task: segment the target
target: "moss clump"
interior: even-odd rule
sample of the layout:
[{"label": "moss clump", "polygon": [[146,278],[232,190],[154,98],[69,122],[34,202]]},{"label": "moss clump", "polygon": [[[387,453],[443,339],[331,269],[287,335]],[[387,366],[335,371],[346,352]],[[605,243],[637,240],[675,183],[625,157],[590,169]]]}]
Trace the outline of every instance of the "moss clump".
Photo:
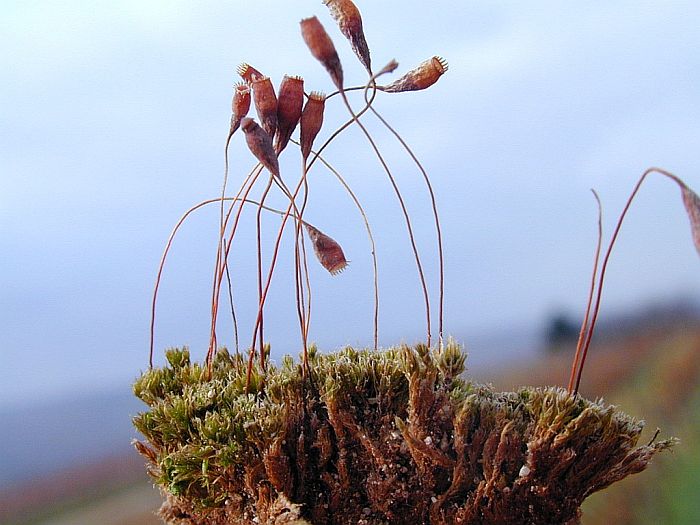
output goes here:
[{"label": "moss clump", "polygon": [[135,427],[147,438],[135,446],[148,461],[148,471],[167,496],[160,517],[171,524],[218,524],[289,523],[338,524],[577,523],[582,502],[588,495],[645,468],[654,454],[673,445],[672,440],[636,447],[643,424],[604,404],[570,396],[564,389],[527,389],[502,393],[461,380],[465,357],[458,346],[450,344],[442,351],[404,347],[375,352],[348,349],[325,355],[311,351],[311,373],[305,378],[299,365],[289,357],[263,373],[255,368],[248,393],[245,388],[247,360],[222,350],[217,354],[210,375],[204,367],[190,362],[188,350],[167,351],[168,367],[146,371],[135,383],[134,391],[150,408],[134,418]]}]

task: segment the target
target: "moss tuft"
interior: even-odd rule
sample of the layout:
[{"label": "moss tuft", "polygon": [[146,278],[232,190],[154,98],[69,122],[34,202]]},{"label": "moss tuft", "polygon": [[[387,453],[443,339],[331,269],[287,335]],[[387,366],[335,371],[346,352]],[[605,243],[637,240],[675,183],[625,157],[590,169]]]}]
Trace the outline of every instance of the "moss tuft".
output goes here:
[{"label": "moss tuft", "polygon": [[646,467],[653,455],[673,445],[673,439],[637,447],[643,424],[606,405],[571,396],[563,389],[526,389],[501,394],[461,379],[466,356],[456,344],[449,344],[440,352],[423,346],[392,348],[379,353],[349,348],[328,355],[310,351],[311,373],[304,377],[301,366],[288,356],[264,372],[254,368],[251,391],[245,392],[246,362],[241,356],[219,351],[210,371],[190,362],[188,349],[167,351],[167,367],[146,371],[134,384],[134,393],[150,407],[133,419],[136,427],[146,438],[135,447],[147,459],[149,472],[167,496],[160,517],[172,524],[274,523],[353,524],[410,523],[437,524],[476,523],[577,523],[580,505],[588,495]]}]

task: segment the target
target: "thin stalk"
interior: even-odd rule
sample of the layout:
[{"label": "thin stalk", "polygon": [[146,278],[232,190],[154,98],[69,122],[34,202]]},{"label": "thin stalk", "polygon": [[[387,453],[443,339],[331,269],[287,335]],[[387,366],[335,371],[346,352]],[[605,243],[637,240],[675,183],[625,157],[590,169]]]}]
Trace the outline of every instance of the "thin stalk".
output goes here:
[{"label": "thin stalk", "polygon": [[[302,266],[300,262],[300,256],[297,237],[297,243],[295,243],[295,289],[298,314],[304,354],[307,354],[307,345],[308,323],[304,317],[304,294],[301,282],[301,276]],[[264,207],[263,205],[273,180],[284,194],[289,197],[295,211],[294,217],[300,228],[303,221],[301,219],[304,209],[299,211],[289,190],[284,182],[277,177],[271,176],[270,181],[261,200],[261,207],[258,211],[258,279],[259,299],[262,299],[262,273],[259,228],[260,224],[260,213]],[[306,271],[306,278],[307,292],[310,311],[310,301],[311,291],[307,265],[305,248],[303,248],[303,266]],[[263,325],[264,317],[261,316],[258,335],[259,337],[260,348],[263,348]],[[265,364],[265,355],[261,350],[261,369],[264,370]],[[305,184],[304,206],[305,208],[308,188]],[[251,356],[255,350],[254,345]]]},{"label": "thin stalk", "polygon": [[[295,232],[295,279],[297,310],[300,323],[300,329],[304,356],[308,351],[308,334],[310,322],[311,310],[311,289],[306,250],[304,237],[300,233],[302,224],[304,224],[303,217],[308,200],[309,187],[306,177],[305,169],[303,166],[302,171],[304,194],[301,209],[297,208],[295,200],[296,197],[292,195],[286,184],[280,179],[275,181],[284,194],[289,198],[293,206],[296,225]],[[305,281],[306,291],[306,311],[305,308],[305,300],[302,281]],[[301,255],[299,252],[299,246],[301,243]]]},{"label": "thin stalk", "polygon": [[[270,183],[274,182],[290,200],[290,209],[294,209],[294,219],[301,224],[302,220],[301,215],[295,203],[296,193],[292,195],[289,189],[281,178],[272,176]],[[300,316],[300,329],[305,352],[307,347],[306,340],[306,328],[307,324],[304,320],[303,293],[297,288],[297,310]],[[261,332],[263,316],[260,316],[260,322],[255,325],[249,360],[253,360],[256,350],[256,339]],[[295,245],[295,282],[297,287],[301,286],[300,281],[296,279],[299,271],[299,261],[298,246]],[[306,255],[305,248],[303,248],[304,253],[303,255],[304,261],[303,266],[306,272],[307,293],[310,301],[311,292],[310,287],[310,282],[308,276],[308,267],[306,263]],[[260,266],[259,263],[259,293],[262,294]],[[259,305],[264,309],[265,298],[261,296]],[[265,357],[261,353],[261,364],[264,364]],[[262,335],[260,335],[260,341],[261,349],[263,344]],[[276,263],[276,256],[272,261],[273,268]],[[265,194],[266,196],[269,189],[269,184]]]},{"label": "thin stalk", "polygon": [[[303,220],[303,216],[307,203],[309,187],[305,179],[304,182],[304,198],[301,210],[297,209],[294,199],[289,189],[281,180],[277,181],[280,188],[294,206],[296,223],[295,234],[295,288],[297,307],[297,311],[300,323],[300,329],[302,340],[302,344],[304,353],[308,352],[308,339],[311,311],[311,298],[312,294],[309,274],[305,240],[304,236],[299,234],[302,224],[307,225]],[[302,282],[303,281],[306,288],[306,302]],[[301,254],[298,246],[301,245]]]},{"label": "thin stalk", "polygon": [[[433,213],[437,239],[439,260],[439,298],[438,327],[439,345],[442,349],[443,344],[444,304],[444,259],[442,235],[440,222],[436,200],[432,185],[427,173],[422,164],[409,146],[402,137],[379,113],[373,106],[369,109],[397,139],[412,159],[422,174],[429,193]],[[368,94],[365,90],[365,100]]]},{"label": "thin stalk", "polygon": [[652,167],[646,170],[641,176],[629,197],[616,225],[602,264],[600,275],[598,281],[598,289],[590,327],[587,333],[583,347],[580,365],[577,373],[576,382],[573,395],[577,394],[579,390],[581,378],[588,351],[594,331],[599,312],[604,281],[608,262],[613,248],[616,241],[623,222],[630,207],[642,184],[648,175],[653,172],[661,174],[679,183],[679,179],[674,175],[664,170]]},{"label": "thin stalk", "polygon": [[219,199],[213,199],[201,203],[189,209],[179,220],[170,234],[161,258],[157,274],[152,297],[151,309],[150,330],[149,368],[153,368],[154,341],[157,298],[160,284],[165,263],[168,254],[175,236],[180,227],[191,213],[200,208],[212,202],[218,202]]},{"label": "thin stalk", "polygon": [[272,261],[269,267],[266,283],[260,301],[253,333],[253,337],[246,378],[246,391],[248,391],[252,374],[254,360],[256,335],[259,328],[262,317],[262,312],[269,289],[279,250],[282,234],[287,221],[290,215],[293,200],[283,218],[282,223],[279,229],[272,256]]},{"label": "thin stalk", "polygon": [[[366,213],[359,200],[342,175],[330,163],[326,161],[324,157],[319,154],[317,157],[338,180],[352,199],[362,218],[365,226],[371,247],[371,253],[373,265],[374,303],[374,350],[378,350],[378,329],[379,307],[378,263],[377,262],[375,241],[372,232]],[[294,141],[295,145],[300,143]]]},{"label": "thin stalk", "polygon": [[[299,238],[296,234],[294,249],[295,261],[295,293],[297,313],[299,321],[303,352],[304,373],[308,372],[308,330],[310,314],[310,296],[309,299],[309,308],[308,317],[305,308],[305,301],[303,285],[302,265],[300,259]],[[294,232],[299,232],[297,227]],[[302,221],[298,221],[299,227]]]},{"label": "thin stalk", "polygon": [[[357,86],[342,88],[344,92],[364,90],[366,89],[367,85],[363,86]],[[326,100],[333,97],[341,94],[341,90],[337,90],[330,93],[326,98]],[[380,91],[384,91],[385,86],[378,85],[374,83],[373,87]],[[380,71],[378,74],[373,76],[372,78],[375,78],[380,75],[385,73],[387,71]]]},{"label": "thin stalk", "polygon": [[[364,90],[367,88],[367,84],[362,86],[356,86],[344,88],[343,87],[343,91],[347,92],[350,91],[355,91]],[[333,97],[341,94],[341,90],[337,90],[330,93],[330,94],[326,96],[326,100],[327,100]]]},{"label": "thin stalk", "polygon": [[296,224],[294,245],[295,249],[295,280],[297,299],[297,306],[301,332],[303,348],[303,359],[305,372],[308,372],[308,334],[311,312],[311,291],[308,273],[308,267],[306,264],[306,256],[304,248],[304,265],[307,271],[306,276],[306,281],[308,292],[308,313],[304,311],[304,297],[302,283],[302,270],[300,262],[299,244],[301,239],[302,247],[304,241],[302,231],[301,233],[303,215],[307,206],[309,189],[307,177],[307,170],[305,160],[302,158],[302,179],[304,183],[304,192],[301,209],[298,213],[298,219]]},{"label": "thin stalk", "polygon": [[[208,352],[217,347],[216,336],[216,320],[218,316],[218,307],[220,283],[217,288],[217,283],[221,282],[225,270],[228,277],[229,289],[231,292],[230,281],[230,275],[228,272],[228,265],[227,258],[223,257],[223,247],[225,241],[225,229],[227,225],[234,206],[240,197],[246,186],[250,183],[250,186],[246,192],[246,196],[257,179],[261,165],[257,164],[247,175],[233,200],[224,220],[222,220],[222,229],[224,233],[221,234],[220,247],[217,251],[213,280],[211,304],[211,319],[210,348]],[[222,208],[225,198],[225,182],[222,197]],[[233,327],[237,333],[237,324]],[[222,257],[223,259],[223,267],[221,264]],[[232,291],[229,296],[232,297]]]},{"label": "thin stalk", "polygon": [[[214,285],[216,291],[212,307],[212,322],[210,340],[210,346],[207,355],[207,363],[211,365],[211,360],[216,350],[216,324],[218,316],[218,302],[224,271],[224,269],[237,228],[243,208],[242,204],[238,209],[226,245],[223,255],[223,261],[220,266],[216,276]],[[256,182],[263,169],[262,165],[258,164],[254,170],[254,175],[243,195],[241,201],[245,201]],[[234,201],[227,214],[225,221],[227,225],[236,201]],[[244,188],[242,186],[235,199],[238,200]]]},{"label": "thin stalk", "polygon": [[380,151],[371,135],[354,112],[345,93],[341,92],[344,103],[348,111],[352,116],[354,121],[360,128],[370,144],[378,159],[389,179],[396,195],[403,213],[410,241],[417,267],[425,305],[427,336],[427,346],[431,345],[431,321],[429,296],[425,279],[422,265],[417,247],[409,214],[402,196],[394,177],[390,169],[386,163]]},{"label": "thin stalk", "polygon": [[598,211],[598,222],[597,243],[591,280],[585,315],[581,327],[577,343],[574,359],[572,365],[570,377],[567,389],[571,393],[573,389],[576,371],[578,367],[581,350],[588,327],[594,293],[595,291],[599,260],[602,244],[602,205],[596,190],[591,190],[596,200]]},{"label": "thin stalk", "polygon": [[307,344],[307,332],[306,303],[303,286],[303,276],[299,246],[298,243],[295,247],[295,294],[297,314],[299,322],[303,348],[306,348]]},{"label": "thin stalk", "polygon": [[[222,186],[220,212],[220,222],[219,241],[217,245],[217,257],[216,268],[218,268],[218,262],[223,251],[225,231],[224,218],[224,202],[230,165],[229,164],[229,148],[232,137],[235,131],[232,127],[229,133],[225,144],[224,155],[225,164],[224,177]],[[238,326],[233,295],[232,282],[229,270],[228,263],[225,267],[226,273],[227,285],[229,301],[233,325],[235,346],[235,350],[237,354],[239,353]]]},{"label": "thin stalk", "polygon": [[233,324],[234,336],[235,353],[238,354],[240,353],[239,346],[239,342],[238,325],[232,289],[232,282],[229,270],[229,268],[227,261],[225,265],[228,295],[231,308],[232,320]]},{"label": "thin stalk", "polygon": [[[261,220],[262,208],[259,207],[257,211],[256,222],[256,237],[257,259],[257,273],[259,300],[262,298],[262,254],[261,231]],[[264,360],[265,362],[264,352],[262,351],[264,338],[264,318],[261,314],[259,334],[259,342],[261,350],[260,355],[260,362],[261,370],[264,371]],[[272,186],[274,175],[270,174],[270,177],[266,187],[260,199],[261,203],[264,203]]]},{"label": "thin stalk", "polygon": [[356,118],[351,118],[334,131],[316,152],[307,166],[307,171],[309,171],[318,158],[330,143],[346,129],[355,122],[355,120],[367,112],[373,103],[376,96],[376,90],[373,83],[376,75],[370,79],[368,85],[372,85],[372,94],[369,100],[366,104],[364,108],[357,113]]},{"label": "thin stalk", "polygon": [[[264,290],[260,287],[263,280],[259,280],[259,308],[254,328],[248,367],[246,386],[248,388],[252,372],[254,356],[256,349],[256,337],[262,326],[264,306],[276,264],[283,231],[292,208],[295,210],[294,217],[299,226],[295,230],[299,229],[303,220],[301,214],[296,206],[295,200],[299,190],[305,178],[305,172],[292,195],[282,180],[272,177],[278,184],[284,193],[289,197],[290,203],[279,230]],[[300,269],[298,249],[298,238],[295,233],[295,277],[297,310],[299,317],[304,357],[304,369],[308,370],[308,352],[306,326],[302,303],[303,291],[301,293],[299,275]],[[264,366],[263,348],[261,340],[261,366]],[[308,276],[306,285],[309,285]]]},{"label": "thin stalk", "polygon": [[[308,315],[305,319],[303,288],[301,283],[302,279],[301,270],[299,248],[303,215],[308,201],[308,193],[307,168],[305,159],[302,159],[301,182],[303,181],[304,193],[301,210],[296,210],[298,220],[296,221],[294,245],[295,253],[295,283],[296,301],[301,333],[303,349],[303,369],[305,374],[309,371],[308,358],[308,330],[311,312],[310,299],[310,283],[308,279],[308,267],[305,260],[305,266],[307,270],[307,286],[309,294],[309,308]],[[295,197],[293,197],[290,202],[295,203]]]},{"label": "thin stalk", "polygon": [[306,248],[306,239],[302,234],[301,238],[302,260],[302,268],[307,290],[307,303],[305,331],[305,339],[308,343],[308,335],[310,328],[312,299],[310,278]]},{"label": "thin stalk", "polygon": [[[222,198],[216,198],[203,201],[192,207],[183,214],[170,234],[160,261],[154,288],[151,307],[150,334],[149,368],[153,368],[154,341],[157,297],[164,267],[166,260],[174,239],[177,233],[182,225],[191,213],[209,204],[220,202]],[[284,212],[267,206],[263,206],[258,202],[253,200],[230,197],[224,197],[225,201],[241,202],[252,204],[284,217]]]}]

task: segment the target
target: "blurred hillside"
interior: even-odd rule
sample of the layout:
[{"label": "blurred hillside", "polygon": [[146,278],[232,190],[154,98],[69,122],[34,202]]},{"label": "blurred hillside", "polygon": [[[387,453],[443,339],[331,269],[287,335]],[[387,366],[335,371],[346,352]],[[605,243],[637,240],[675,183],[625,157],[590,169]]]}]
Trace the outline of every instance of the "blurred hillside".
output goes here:
[{"label": "blurred hillside", "polygon": [[[632,416],[645,419],[647,426],[642,439],[651,439],[656,429],[661,429],[660,437],[676,436],[681,440],[672,454],[661,455],[646,472],[628,478],[589,498],[584,505],[583,525],[617,524],[622,525],[688,525],[700,523],[700,323],[683,318],[666,324],[651,323],[649,327],[637,326],[635,333],[626,328],[618,332],[608,330],[608,338],[598,338],[591,348],[581,384],[581,393],[588,398],[603,397],[607,403],[616,405]],[[492,383],[497,390],[509,390],[524,385],[540,386],[566,383],[569,377],[572,353],[560,352],[500,373],[477,376],[477,380]]]},{"label": "blurred hillside", "polygon": [[[581,394],[592,398],[601,397],[633,416],[646,419],[647,425],[643,439],[651,439],[657,427],[661,429],[661,437],[676,436],[682,440],[672,454],[665,454],[646,471],[591,497],[584,506],[583,525],[615,524],[700,524],[700,357],[700,323],[690,317],[679,316],[661,322],[620,326],[620,330],[606,329],[591,348],[582,383]],[[62,525],[67,524],[154,525],[160,522],[153,516],[161,500],[146,477],[141,459],[137,455],[122,448],[115,448],[115,454],[107,458],[74,459],[69,469],[25,480],[20,484],[0,486],[0,524]],[[492,383],[498,390],[510,390],[525,385],[563,385],[568,381],[571,352],[562,350],[556,353],[544,353],[513,365],[508,369],[472,369],[467,374],[476,381]],[[138,405],[129,404],[127,412],[133,414]],[[99,413],[99,402],[93,408]]]},{"label": "blurred hillside", "polygon": [[147,478],[142,460],[133,452],[91,461],[77,461],[73,467],[50,473],[41,477],[0,489],[0,523],[8,525],[155,525],[161,522],[153,515],[160,505],[160,495]]}]

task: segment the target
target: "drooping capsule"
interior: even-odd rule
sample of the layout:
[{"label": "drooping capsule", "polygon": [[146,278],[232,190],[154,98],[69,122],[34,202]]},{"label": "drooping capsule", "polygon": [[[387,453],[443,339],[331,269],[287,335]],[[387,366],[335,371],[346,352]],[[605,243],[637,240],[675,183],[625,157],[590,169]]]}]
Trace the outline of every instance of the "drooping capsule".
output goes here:
[{"label": "drooping capsule", "polygon": [[275,149],[278,154],[286,147],[290,138],[300,119],[304,100],[303,79],[297,76],[289,76],[285,75],[280,85],[277,109],[277,133],[275,143]]},{"label": "drooping capsule", "polygon": [[261,125],[270,137],[274,137],[277,129],[277,98],[271,80],[267,77],[255,78],[251,83],[253,91],[253,98],[255,106]]},{"label": "drooping capsule", "polygon": [[381,88],[383,91],[393,93],[426,89],[435,83],[448,69],[448,63],[443,57],[435,56],[420,64],[419,66],[408,72],[394,82]]},{"label": "drooping capsule", "polygon": [[279,177],[280,175],[278,159],[273,147],[271,138],[264,129],[257,124],[252,118],[247,117],[241,120],[241,128],[245,134],[248,147],[253,154],[272,175]]},{"label": "drooping capsule", "polygon": [[683,202],[687,212],[690,222],[693,239],[698,254],[700,254],[700,197],[692,190],[678,179],[678,182],[681,188]]},{"label": "drooping capsule", "polygon": [[324,0],[324,4],[329,8],[332,16],[337,22],[342,33],[350,42],[352,49],[366,69],[371,75],[371,64],[370,53],[363,30],[363,25],[361,15],[355,4],[350,0]]},{"label": "drooping capsule", "polygon": [[319,60],[328,72],[337,88],[342,90],[343,82],[343,72],[339,57],[331,39],[316,16],[305,19],[300,22],[302,35],[305,42],[314,57]]},{"label": "drooping capsule", "polygon": [[232,111],[230,132],[230,136],[239,128],[241,121],[247,114],[249,110],[251,102],[250,89],[246,84],[239,83],[234,86],[234,93],[232,101]]},{"label": "drooping capsule", "polygon": [[309,224],[305,223],[306,229],[313,246],[315,254],[321,264],[331,275],[335,275],[343,270],[347,267],[348,263],[341,247],[336,241]]},{"label": "drooping capsule", "polygon": [[323,93],[312,91],[304,107],[301,117],[300,143],[301,147],[302,157],[306,162],[311,151],[314,141],[322,126],[326,98]]},{"label": "drooping capsule", "polygon": [[247,63],[241,63],[237,69],[238,73],[245,82],[249,84],[253,81],[260,78],[265,76],[256,69]]}]

